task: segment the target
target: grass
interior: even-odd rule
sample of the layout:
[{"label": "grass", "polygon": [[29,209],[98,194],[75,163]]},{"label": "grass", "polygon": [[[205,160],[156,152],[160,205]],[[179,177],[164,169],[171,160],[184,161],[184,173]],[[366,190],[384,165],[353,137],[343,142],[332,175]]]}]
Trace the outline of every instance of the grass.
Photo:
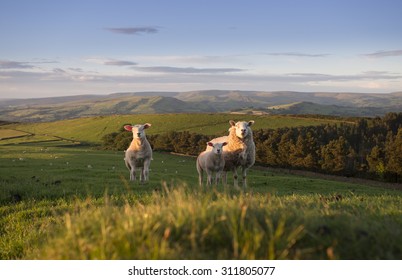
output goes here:
[{"label": "grass", "polygon": [[0,140],[4,140],[5,139],[21,137],[29,135],[29,133],[24,132],[12,129],[0,129]]},{"label": "grass", "polygon": [[198,187],[194,158],[155,152],[151,165],[150,182],[145,185],[129,182],[128,172],[123,161],[123,152],[101,151],[82,142],[99,143],[101,135],[117,130],[125,123],[151,122],[153,126],[148,133],[161,133],[171,130],[186,130],[206,134],[225,133],[228,127],[228,119],[255,119],[257,128],[322,124],[330,121],[284,117],[195,114],[171,114],[167,115],[150,115],[98,117],[39,124],[14,124],[1,127],[0,135],[23,136],[14,134],[13,129],[30,132],[36,135],[0,140],[0,259],[402,259],[402,192],[358,184],[291,175],[284,172],[252,169],[249,173],[249,188],[245,191],[221,187],[206,189]]},{"label": "grass", "polygon": [[103,135],[117,131],[125,124],[130,123],[134,124],[147,122],[153,124],[152,128],[147,131],[148,134],[154,134],[163,133],[169,131],[187,131],[200,133],[205,135],[226,134],[229,127],[228,121],[231,119],[238,120],[246,120],[255,119],[254,129],[266,128],[291,127],[323,124],[330,123],[339,123],[339,120],[319,119],[284,116],[269,116],[265,115],[261,116],[245,115],[217,114],[150,114],[148,115],[120,115],[83,118],[45,123],[15,124],[4,126],[9,129],[16,129],[29,132],[38,135],[54,135],[68,139],[76,140],[93,143],[99,143]]},{"label": "grass", "polygon": [[197,177],[194,158],[155,153],[151,168],[150,182],[143,186],[128,181],[128,172],[124,165],[122,152],[101,151],[83,147],[69,147],[70,143],[60,141],[58,145],[45,143],[32,143],[16,145],[0,145],[0,259],[227,259],[402,259],[402,192],[349,183],[331,181],[262,170],[251,170],[249,176],[249,189],[245,192],[231,188],[201,189],[197,186]]}]

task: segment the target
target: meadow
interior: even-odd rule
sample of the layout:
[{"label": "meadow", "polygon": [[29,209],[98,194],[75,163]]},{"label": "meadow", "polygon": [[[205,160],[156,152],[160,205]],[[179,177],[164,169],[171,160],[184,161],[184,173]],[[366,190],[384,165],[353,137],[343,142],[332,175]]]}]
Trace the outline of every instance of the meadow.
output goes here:
[{"label": "meadow", "polygon": [[[67,135],[49,134],[38,129],[33,136],[0,141],[0,259],[402,259],[402,191],[368,185],[292,175],[287,172],[254,168],[249,172],[249,189],[243,190],[220,186],[208,188],[198,186],[194,158],[155,152],[151,165],[150,182],[144,185],[128,181],[128,173],[123,161],[123,152],[102,151],[93,146],[82,145],[79,135],[72,134],[76,142],[59,138]],[[53,124],[30,124],[34,127]]]},{"label": "meadow", "polygon": [[239,120],[255,120],[254,129],[267,128],[277,128],[286,126],[291,127],[315,125],[330,123],[340,123],[341,121],[337,119],[324,119],[283,116],[272,116],[264,115],[258,116],[252,115],[218,114],[144,114],[140,115],[119,115],[90,117],[75,119],[43,123],[29,123],[13,124],[4,126],[4,129],[23,131],[37,135],[48,136],[55,135],[62,138],[95,144],[100,144],[102,136],[119,130],[126,124],[142,124],[147,122],[152,124],[152,128],[147,131],[148,134],[158,134],[173,131],[185,131],[194,132],[206,135],[226,134],[229,127],[228,123],[230,119]]}]

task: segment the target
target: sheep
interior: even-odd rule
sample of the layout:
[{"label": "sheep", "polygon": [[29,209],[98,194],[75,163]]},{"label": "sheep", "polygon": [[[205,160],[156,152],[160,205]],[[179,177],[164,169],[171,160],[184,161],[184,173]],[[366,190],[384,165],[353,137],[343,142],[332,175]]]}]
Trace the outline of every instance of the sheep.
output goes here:
[{"label": "sheep", "polygon": [[152,126],[150,125],[152,124],[146,123],[142,125],[139,124],[135,125],[125,125],[124,129],[133,133],[133,139],[129,147],[126,151],[124,160],[126,165],[130,172],[130,181],[136,181],[136,170],[140,168],[140,182],[143,183],[149,180],[149,168],[152,158],[152,149],[146,137],[145,130]]},{"label": "sheep", "polygon": [[[234,186],[238,188],[238,176],[237,171],[238,167],[242,167],[242,176],[243,180],[242,184],[243,188],[247,188],[247,171],[255,162],[255,145],[251,128],[254,123],[253,120],[247,122],[245,121],[234,122],[232,119],[229,122],[231,126],[229,129],[229,135],[217,138],[210,141],[212,143],[225,142],[229,143],[223,149],[223,154],[225,162],[223,173],[223,178],[225,185],[227,181],[226,172],[229,171],[233,171]],[[212,149],[208,145],[206,151]]]},{"label": "sheep", "polygon": [[220,175],[223,170],[225,163],[223,156],[223,147],[227,145],[227,142],[218,143],[214,143],[208,142],[207,145],[213,149],[210,151],[203,151],[198,157],[196,162],[196,166],[199,176],[199,185],[202,186],[203,178],[203,171],[207,172],[207,185],[212,185],[212,175],[215,171],[215,184],[219,184],[218,183]]}]

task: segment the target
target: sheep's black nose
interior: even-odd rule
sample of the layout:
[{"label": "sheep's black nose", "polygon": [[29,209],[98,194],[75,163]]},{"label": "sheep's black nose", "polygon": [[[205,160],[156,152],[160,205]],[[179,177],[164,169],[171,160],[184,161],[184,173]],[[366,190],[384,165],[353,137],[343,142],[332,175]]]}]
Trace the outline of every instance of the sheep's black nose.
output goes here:
[{"label": "sheep's black nose", "polygon": [[141,135],[141,133],[137,133],[137,136],[140,137]]}]

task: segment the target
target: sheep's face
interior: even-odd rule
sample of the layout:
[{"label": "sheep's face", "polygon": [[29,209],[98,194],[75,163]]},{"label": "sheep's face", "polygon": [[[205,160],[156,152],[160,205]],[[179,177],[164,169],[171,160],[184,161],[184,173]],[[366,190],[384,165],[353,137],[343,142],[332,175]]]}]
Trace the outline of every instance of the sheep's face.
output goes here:
[{"label": "sheep's face", "polygon": [[140,138],[144,138],[145,136],[145,129],[149,128],[152,125],[148,123],[147,123],[143,125],[137,124],[139,125],[126,125],[124,126],[125,130],[130,131],[133,133],[133,138],[135,139]]},{"label": "sheep's face", "polygon": [[223,147],[227,145],[227,142],[220,143],[216,143],[208,142],[207,145],[213,147],[212,151],[214,151],[212,152],[218,155],[222,154],[223,150]]},{"label": "sheep's face", "polygon": [[251,130],[250,127],[251,126],[253,125],[254,121],[248,121],[250,122],[243,121],[235,122],[231,120],[230,122],[231,128],[234,128],[235,130],[236,136],[241,139],[242,139],[248,136],[249,135]]}]

